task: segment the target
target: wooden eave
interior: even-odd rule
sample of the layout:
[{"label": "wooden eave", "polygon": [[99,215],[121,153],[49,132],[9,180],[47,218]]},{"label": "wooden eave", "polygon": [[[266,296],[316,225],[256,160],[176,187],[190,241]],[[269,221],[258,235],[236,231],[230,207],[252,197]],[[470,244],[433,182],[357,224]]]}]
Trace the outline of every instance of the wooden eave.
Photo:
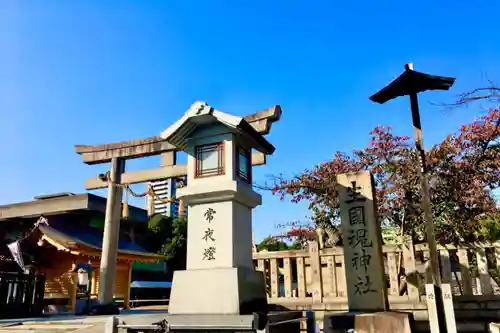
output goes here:
[{"label": "wooden eave", "polygon": [[[97,247],[63,233],[55,229],[48,227],[39,227],[43,235],[41,239],[60,251],[66,252],[72,255],[94,257],[101,257],[102,253],[101,249]],[[165,259],[165,257],[157,254],[118,249],[118,260],[145,262],[157,262]],[[55,238],[57,237],[66,239],[66,244]]]},{"label": "wooden eave", "polygon": [[[158,255],[153,254],[137,255],[129,254],[121,252],[118,252],[117,256],[117,260],[121,261],[136,262],[144,262],[155,263],[166,260],[166,257]],[[101,257],[101,252],[90,249],[79,249],[79,255],[90,257]]]}]

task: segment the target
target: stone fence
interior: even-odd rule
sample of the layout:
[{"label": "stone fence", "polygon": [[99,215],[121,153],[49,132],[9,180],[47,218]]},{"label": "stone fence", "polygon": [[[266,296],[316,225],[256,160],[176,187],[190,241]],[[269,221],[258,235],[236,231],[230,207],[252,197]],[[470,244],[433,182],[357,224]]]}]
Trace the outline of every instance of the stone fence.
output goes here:
[{"label": "stone fence", "polygon": [[[254,253],[253,257],[256,269],[265,272],[269,302],[291,309],[307,309],[331,311],[347,310],[347,302],[344,263],[343,247],[326,248],[319,250],[317,242],[310,242],[307,250],[267,252]],[[500,243],[480,243],[461,246],[449,245],[438,246],[440,257],[442,280],[451,284],[455,302],[460,301],[476,303],[486,300],[500,299],[500,292],[498,283],[500,272]],[[394,310],[411,311],[421,310],[426,313],[425,284],[430,278],[425,269],[429,257],[428,244],[409,244],[383,246],[385,269],[390,307]]]}]

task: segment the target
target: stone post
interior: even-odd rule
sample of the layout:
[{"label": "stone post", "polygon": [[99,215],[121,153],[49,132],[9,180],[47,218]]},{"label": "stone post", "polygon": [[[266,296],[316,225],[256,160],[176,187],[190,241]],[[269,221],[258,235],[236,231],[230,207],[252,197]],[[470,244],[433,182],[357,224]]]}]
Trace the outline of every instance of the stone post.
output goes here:
[{"label": "stone post", "polygon": [[177,152],[175,151],[171,151],[163,153],[160,156],[160,166],[172,166],[177,164]]},{"label": "stone post", "polygon": [[107,200],[101,259],[100,268],[100,275],[98,299],[100,304],[108,304],[113,302],[114,290],[114,283],[116,271],[116,266],[121,214],[122,188],[116,185],[121,183],[121,176],[125,169],[125,160],[117,158],[113,158],[111,162],[111,166],[109,174],[110,181],[108,185],[108,195]]},{"label": "stone post", "polygon": [[384,311],[388,309],[387,293],[385,277],[380,226],[377,216],[373,177],[367,170],[354,173],[341,174],[337,176],[337,182],[340,204],[341,223],[344,240],[344,255],[349,311]]}]

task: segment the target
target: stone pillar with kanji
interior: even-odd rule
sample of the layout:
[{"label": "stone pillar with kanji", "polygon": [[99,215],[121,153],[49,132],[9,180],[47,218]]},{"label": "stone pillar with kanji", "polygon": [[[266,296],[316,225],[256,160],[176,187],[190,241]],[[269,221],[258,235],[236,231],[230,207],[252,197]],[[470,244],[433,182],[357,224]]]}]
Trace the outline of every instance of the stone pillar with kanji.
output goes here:
[{"label": "stone pillar with kanji", "polygon": [[169,306],[169,314],[249,314],[267,310],[267,302],[264,275],[254,269],[252,257],[252,210],[261,204],[261,195],[252,190],[252,168],[251,153],[253,149],[268,155],[274,153],[274,147],[242,118],[218,111],[203,102],[197,102],[185,113],[183,117],[161,134],[163,138],[188,154],[187,186],[177,190],[177,197],[185,202],[189,208],[187,240],[187,265],[186,270],[174,272],[172,289]]},{"label": "stone pillar with kanji", "polygon": [[369,171],[360,171],[360,172],[341,174],[337,176],[337,182],[340,204],[341,223],[343,234],[345,270],[347,285],[349,311],[387,311],[387,292],[384,267],[380,223],[378,219],[374,184],[373,177]]},{"label": "stone pillar with kanji", "polygon": [[410,317],[410,313],[389,311],[387,295],[387,288],[382,249],[382,240],[379,220],[377,214],[377,207],[374,180],[369,170],[337,175],[337,188],[339,199],[344,255],[344,263],[347,288],[349,312],[325,314],[323,323],[324,333],[341,332],[362,332],[387,333],[391,332],[406,333],[413,333]]}]

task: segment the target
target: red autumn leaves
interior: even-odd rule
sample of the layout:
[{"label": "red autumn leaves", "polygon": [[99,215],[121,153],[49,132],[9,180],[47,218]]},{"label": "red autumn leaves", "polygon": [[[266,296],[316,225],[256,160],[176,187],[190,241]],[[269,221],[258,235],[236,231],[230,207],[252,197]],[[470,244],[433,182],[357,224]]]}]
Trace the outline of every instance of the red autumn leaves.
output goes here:
[{"label": "red autumn leaves", "polygon": [[[371,140],[365,149],[353,151],[350,156],[337,151],[331,160],[321,163],[291,179],[284,179],[276,177],[273,192],[282,198],[289,197],[292,202],[307,201],[313,216],[313,221],[324,220],[336,225],[339,221],[338,196],[335,187],[337,174],[367,169],[375,175],[379,215],[381,223],[402,227],[408,233],[412,231],[419,233],[423,230],[422,212],[420,208],[419,167],[418,157],[412,141],[406,136],[398,136],[393,134],[390,127],[379,127],[370,132]],[[500,213],[492,192],[500,186],[500,109],[490,109],[486,115],[469,124],[461,126],[458,132],[448,136],[440,143],[427,151],[427,160],[434,218],[438,239],[444,242],[471,240],[476,237],[481,227],[481,220],[500,218]],[[289,230],[293,233],[303,233],[303,230]]]}]

